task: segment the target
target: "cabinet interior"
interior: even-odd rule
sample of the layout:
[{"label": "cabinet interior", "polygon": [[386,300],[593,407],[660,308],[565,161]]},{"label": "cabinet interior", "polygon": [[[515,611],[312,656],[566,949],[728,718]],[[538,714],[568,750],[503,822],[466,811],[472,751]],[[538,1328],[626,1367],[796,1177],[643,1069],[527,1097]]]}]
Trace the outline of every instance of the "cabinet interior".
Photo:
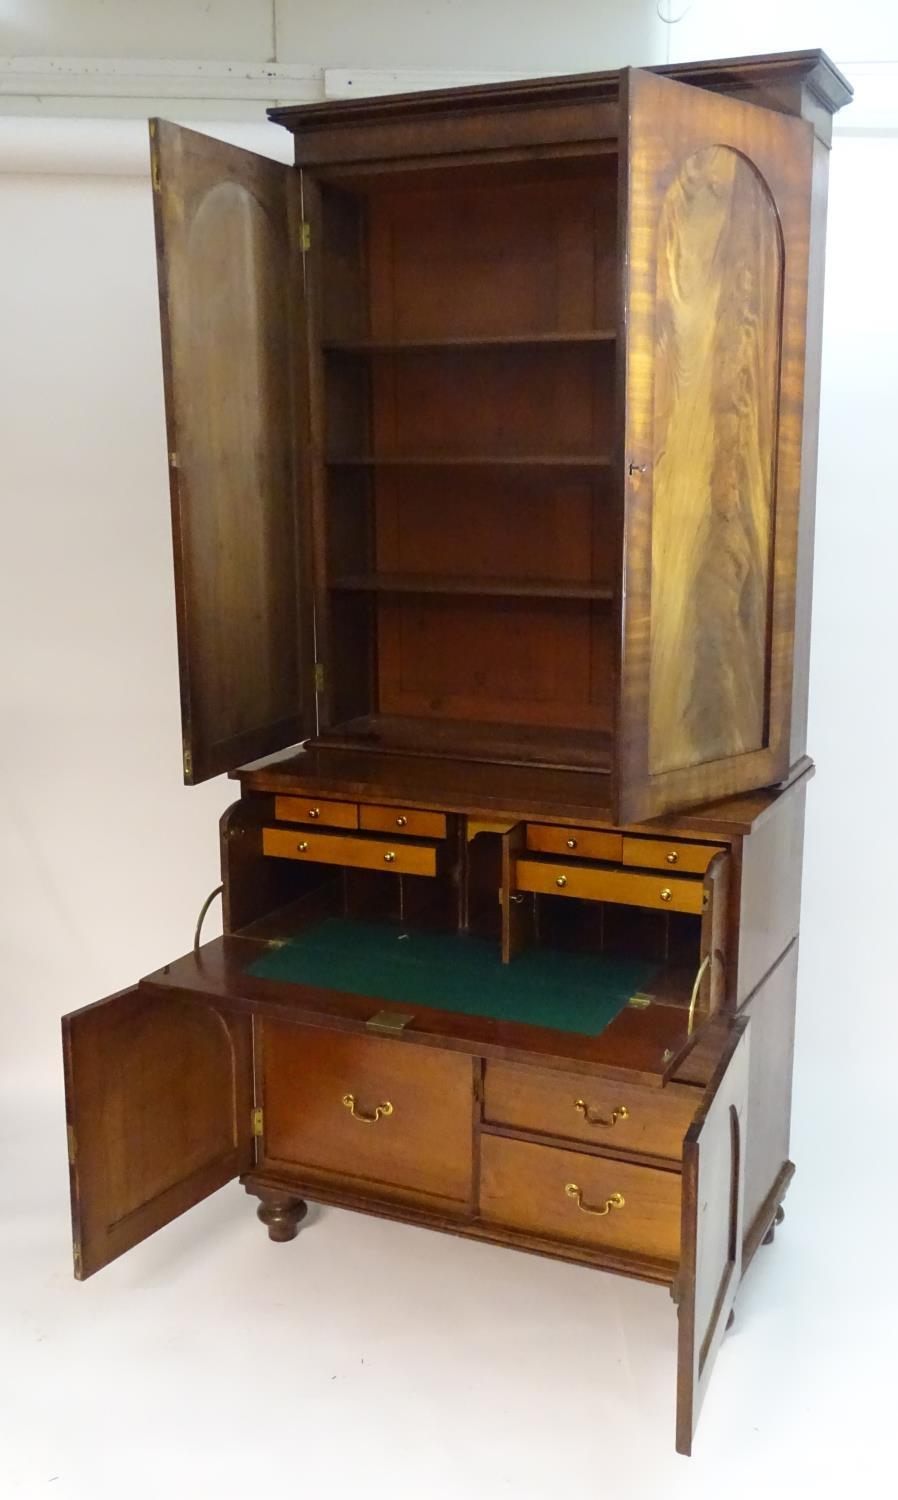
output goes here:
[{"label": "cabinet interior", "polygon": [[619,572],[620,516],[611,463],[614,446],[617,300],[617,153],[593,151],[589,155],[369,174],[321,182],[320,316],[311,330],[323,401],[324,473],[316,611],[328,666],[331,721],[319,727],[323,742],[387,751],[435,753],[608,769],[614,695],[614,606]]},{"label": "cabinet interior", "polygon": [[[293,987],[300,1005],[301,987],[366,995],[395,1007],[418,1006],[452,1013],[445,1022],[452,1034],[467,1037],[470,1015],[513,1027],[517,1046],[527,1049],[529,1026],[569,1032],[569,1045],[576,1056],[577,1037],[596,1038],[628,1005],[635,1007],[630,1029],[638,1032],[640,1008],[645,1009],[647,1028],[659,1031],[658,1008],[670,1011],[670,1032],[681,1046],[687,1011],[708,940],[702,915],[550,894],[517,892],[509,844],[517,830],[467,835],[466,818],[453,819],[436,878],[354,868],[313,865],[262,856],[271,910],[242,926],[238,909],[231,935],[250,940],[244,959],[247,974]],[[701,984],[695,1024],[707,1018],[712,1003],[710,986]]]}]

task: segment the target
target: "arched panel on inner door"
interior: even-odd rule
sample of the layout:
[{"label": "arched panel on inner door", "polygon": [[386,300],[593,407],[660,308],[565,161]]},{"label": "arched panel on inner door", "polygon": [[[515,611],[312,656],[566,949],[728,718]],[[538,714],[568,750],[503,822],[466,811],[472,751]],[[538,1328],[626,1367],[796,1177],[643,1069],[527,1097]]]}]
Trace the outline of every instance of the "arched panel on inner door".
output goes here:
[{"label": "arched panel on inner door", "polygon": [[653,775],[762,749],[768,741],[773,538],[784,245],[776,210],[763,178],[745,157],[730,147],[712,144],[689,155],[666,190],[658,222],[655,315],[649,768]]}]

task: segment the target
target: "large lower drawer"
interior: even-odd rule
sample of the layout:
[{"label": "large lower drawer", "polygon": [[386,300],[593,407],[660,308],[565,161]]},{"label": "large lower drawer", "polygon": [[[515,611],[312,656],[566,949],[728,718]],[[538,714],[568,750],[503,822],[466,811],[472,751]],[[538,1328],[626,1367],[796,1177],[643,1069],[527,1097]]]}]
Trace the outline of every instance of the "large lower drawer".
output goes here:
[{"label": "large lower drawer", "polygon": [[684,1137],[696,1111],[702,1095],[688,1085],[670,1084],[660,1089],[507,1063],[490,1061],[486,1064],[483,1113],[485,1121],[536,1133],[680,1161]]},{"label": "large lower drawer", "polygon": [[392,841],[335,833],[265,827],[262,834],[263,855],[359,868],[385,870],[398,874],[436,876],[439,854],[438,845],[421,842]]},{"label": "large lower drawer", "polygon": [[265,1163],[340,1179],[346,1185],[388,1196],[392,1190],[467,1203],[471,1190],[473,1122],[473,1060],[468,1056],[382,1038],[356,1035],[266,1020],[261,1027],[261,1064],[264,1117],[263,1146]]},{"label": "large lower drawer", "polygon": [[630,1251],[673,1262],[680,1256],[681,1177],[678,1173],[485,1134],[481,1144],[480,1210],[483,1221],[515,1228],[543,1238]]},{"label": "large lower drawer", "polygon": [[516,863],[515,882],[518,891],[559,895],[681,912],[699,913],[703,910],[704,888],[701,880],[694,878],[672,878],[602,867],[518,858]]}]

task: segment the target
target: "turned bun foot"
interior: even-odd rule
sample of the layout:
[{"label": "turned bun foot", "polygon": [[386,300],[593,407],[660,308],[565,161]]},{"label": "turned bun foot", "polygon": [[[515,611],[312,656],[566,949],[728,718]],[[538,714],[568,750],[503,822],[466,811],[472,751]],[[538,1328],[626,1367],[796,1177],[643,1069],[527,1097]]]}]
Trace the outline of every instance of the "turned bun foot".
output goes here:
[{"label": "turned bun foot", "polygon": [[309,1211],[305,1200],[287,1194],[265,1191],[255,1190],[257,1195],[261,1200],[257,1209],[257,1217],[267,1227],[270,1240],[279,1243],[285,1243],[295,1239],[299,1225]]},{"label": "turned bun foot", "polygon": [[781,1203],[777,1209],[774,1219],[769,1228],[762,1241],[762,1245],[770,1245],[774,1240],[776,1227],[782,1224],[785,1216],[783,1207]]}]

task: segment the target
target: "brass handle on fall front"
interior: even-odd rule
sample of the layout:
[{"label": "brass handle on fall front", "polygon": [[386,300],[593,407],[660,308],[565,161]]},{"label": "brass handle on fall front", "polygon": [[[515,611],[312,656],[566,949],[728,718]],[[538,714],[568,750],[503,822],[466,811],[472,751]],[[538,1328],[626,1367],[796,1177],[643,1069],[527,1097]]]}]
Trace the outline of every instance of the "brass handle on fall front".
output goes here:
[{"label": "brass handle on fall front", "polygon": [[613,1110],[610,1116],[603,1117],[595,1113],[582,1098],[574,1101],[574,1108],[583,1115],[584,1120],[589,1124],[607,1127],[613,1127],[620,1120],[625,1120],[629,1118],[629,1110],[624,1104]]},{"label": "brass handle on fall front", "polygon": [[622,1194],[614,1193],[606,1199],[602,1207],[590,1207],[582,1202],[582,1190],[577,1184],[570,1182],[565,1185],[564,1191],[567,1195],[575,1200],[578,1208],[581,1212],[594,1216],[605,1216],[613,1209],[622,1209],[625,1205],[625,1200]]},{"label": "brass handle on fall front", "polygon": [[555,883],[557,887],[564,888],[567,884],[567,876],[561,875],[556,878]]},{"label": "brass handle on fall front", "polygon": [[407,826],[408,822],[408,818],[404,815],[400,815],[395,819],[397,827],[403,827]]},{"label": "brass handle on fall front", "polygon": [[393,1112],[393,1104],[388,1100],[375,1106],[373,1114],[366,1114],[357,1110],[355,1096],[348,1092],[342,1099],[342,1104],[349,1109],[353,1118],[364,1123],[377,1123],[381,1116],[390,1116]]},{"label": "brass handle on fall front", "polygon": [[308,841],[304,840],[298,843],[297,848],[300,853],[303,853],[307,851],[309,847]]},{"label": "brass handle on fall front", "polygon": [[308,815],[310,819],[317,820],[320,816],[320,809],[316,807],[308,808]]},{"label": "brass handle on fall front", "polygon": [[705,972],[712,963],[712,954],[708,953],[702,961],[697,972],[692,991],[688,1013],[687,1030],[687,1035],[692,1035],[695,1011],[700,987]]}]

